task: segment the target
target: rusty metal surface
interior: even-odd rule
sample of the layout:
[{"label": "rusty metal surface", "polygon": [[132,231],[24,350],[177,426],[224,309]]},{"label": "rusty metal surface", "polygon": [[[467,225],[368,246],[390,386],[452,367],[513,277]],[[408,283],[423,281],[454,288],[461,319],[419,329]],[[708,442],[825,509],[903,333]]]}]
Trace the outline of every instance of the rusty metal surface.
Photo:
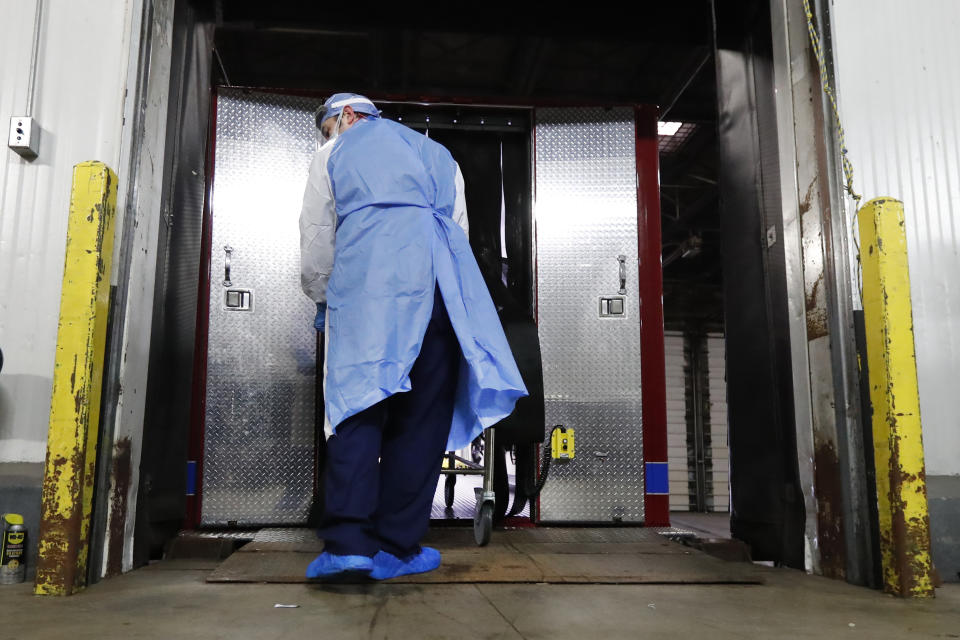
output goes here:
[{"label": "rusty metal surface", "polygon": [[[828,97],[820,90],[820,101],[812,101],[812,131],[824,134],[814,136],[817,167],[822,179],[820,200],[830,349],[834,383],[834,408],[843,498],[844,531],[846,555],[846,579],[852,583],[878,588],[879,584],[878,553],[871,527],[875,519],[876,502],[868,475],[872,467],[871,444],[865,440],[865,420],[863,410],[859,351],[854,306],[855,292],[851,285],[851,254],[854,249],[849,240],[854,225],[844,214],[844,191],[839,179],[841,174],[839,148],[836,129],[827,114],[832,110]],[[830,33],[831,15],[824,0],[816,0],[813,7],[823,32]],[[791,38],[806,43],[800,8],[795,2],[789,7],[795,30]],[[833,41],[826,37],[822,42],[826,56],[833,57]],[[808,50],[805,64],[810,73],[814,73],[815,55]],[[808,85],[808,94],[815,89]],[[797,95],[803,97],[802,89]]]},{"label": "rusty metal surface", "polygon": [[801,23],[794,25],[793,42],[799,63],[807,65],[808,74],[796,74],[793,79],[796,164],[797,181],[803,193],[798,193],[804,282],[805,308],[813,438],[814,485],[816,496],[818,562],[820,574],[834,578],[846,578],[848,565],[845,523],[855,515],[845,508],[846,492],[842,478],[841,445],[836,407],[838,378],[832,353],[835,339],[830,330],[831,303],[829,296],[832,283],[828,269],[828,230],[825,217],[832,210],[829,198],[829,170],[822,136],[810,136],[809,131],[823,131],[823,117],[819,102],[809,100],[809,93],[818,90],[815,61],[806,45],[806,34],[800,32]]},{"label": "rusty metal surface", "polygon": [[[783,53],[777,74],[782,78],[784,111],[789,110],[790,117],[782,122],[787,156],[781,166],[795,168],[782,177],[783,184],[790,184],[789,198],[796,203],[800,252],[794,257],[802,271],[804,305],[803,314],[807,365],[805,374],[810,395],[810,425],[798,425],[798,442],[811,451],[800,451],[801,465],[812,463],[811,494],[807,504],[808,568],[827,576],[846,579],[857,584],[874,584],[873,545],[869,530],[868,496],[859,411],[860,407],[847,246],[848,231],[839,196],[833,123],[824,118],[825,108],[816,59],[810,48],[806,19],[801,3],[773,2],[782,33],[778,45]],[[826,11],[818,11],[818,26],[829,31]]]},{"label": "rusty metal surface", "polygon": [[[775,127],[767,130],[775,136],[775,142],[769,143],[777,159],[774,177],[769,183],[778,185],[779,201],[766,218],[768,264],[778,267],[770,272],[769,287],[782,277],[784,291],[776,292],[786,300],[785,322],[772,334],[775,342],[786,340],[789,346],[790,377],[793,425],[792,436],[795,452],[788,464],[796,463],[799,491],[802,495],[803,521],[804,568],[815,573],[820,573],[817,522],[817,496],[814,477],[814,415],[808,346],[808,292],[811,275],[807,269],[801,204],[797,196],[807,185],[794,169],[803,166],[801,155],[806,149],[795,137],[797,118],[803,118],[805,111],[797,108],[794,99],[796,89],[794,85],[795,41],[791,36],[791,28],[796,22],[788,19],[789,2],[782,0],[770,3],[773,85],[758,92],[758,104],[772,99],[776,116]],[[759,132],[759,145],[762,150],[766,146],[762,128]],[[771,226],[778,232],[772,239],[769,232]],[[786,397],[782,396],[781,406],[786,407]]]},{"label": "rusty metal surface", "polygon": [[881,552],[884,590],[905,597],[932,597],[934,593],[930,552],[930,530],[926,492],[925,465],[921,431],[919,392],[918,386],[903,203],[891,198],[870,200],[860,211],[859,218],[863,266],[863,297],[870,381]]},{"label": "rusty metal surface", "polygon": [[123,550],[129,488],[132,477],[130,438],[124,438],[115,444],[111,467],[110,480],[115,498],[110,504],[109,533],[109,545],[106,551],[107,559],[105,577],[120,575],[122,571]]},{"label": "rusty metal surface", "polygon": [[35,590],[38,595],[69,595],[86,584],[86,567],[95,475],[101,389],[110,294],[109,277],[112,259],[118,178],[105,164],[97,162],[83,162],[74,167],[60,308],[45,474],[42,488],[37,570]]}]

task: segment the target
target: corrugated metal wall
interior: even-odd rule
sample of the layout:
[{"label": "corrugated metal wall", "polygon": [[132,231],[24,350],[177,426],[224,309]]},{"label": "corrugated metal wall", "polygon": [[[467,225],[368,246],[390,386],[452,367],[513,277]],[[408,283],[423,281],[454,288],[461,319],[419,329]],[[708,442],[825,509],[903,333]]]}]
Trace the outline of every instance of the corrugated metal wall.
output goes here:
[{"label": "corrugated metal wall", "polygon": [[[42,129],[39,158],[29,163],[4,146],[0,151],[0,346],[4,353],[4,367],[0,379],[0,461],[40,462],[44,460],[64,254],[66,225],[73,164],[87,160],[101,160],[119,172],[123,101],[128,55],[129,0],[106,3],[96,0],[77,0],[45,4],[42,17],[33,115]],[[32,0],[0,0],[0,62],[0,127],[5,141],[10,116],[25,115],[36,2]]]},{"label": "corrugated metal wall", "polygon": [[710,441],[710,485],[713,503],[712,510],[722,512],[729,511],[729,459],[728,436],[728,415],[725,370],[725,340],[721,334],[708,334],[706,341],[708,376],[708,382]]},{"label": "corrugated metal wall", "polygon": [[839,99],[848,148],[856,173],[856,187],[866,199],[889,195],[905,202],[923,433],[928,475],[960,474],[960,393],[956,393],[960,372],[960,63],[960,3],[955,0],[928,0],[906,3],[899,0],[837,0],[831,6]]},{"label": "corrugated metal wall", "polygon": [[672,511],[688,511],[690,507],[690,472],[688,466],[688,447],[686,409],[686,386],[684,337],[681,332],[666,331],[665,336],[665,370],[667,413],[668,463],[669,479],[669,506]]},{"label": "corrugated metal wall", "polygon": [[[702,387],[697,396],[705,405],[701,415],[704,447],[704,462],[702,466],[704,497],[703,511],[729,512],[729,473],[728,420],[725,374],[725,343],[722,334],[690,336],[678,331],[666,331],[665,336],[665,355],[667,410],[668,452],[671,511],[697,511],[698,471],[696,444],[697,435],[693,408],[694,398],[694,377],[698,376]],[[692,361],[695,349],[700,351],[699,358],[706,371],[695,372]]]}]

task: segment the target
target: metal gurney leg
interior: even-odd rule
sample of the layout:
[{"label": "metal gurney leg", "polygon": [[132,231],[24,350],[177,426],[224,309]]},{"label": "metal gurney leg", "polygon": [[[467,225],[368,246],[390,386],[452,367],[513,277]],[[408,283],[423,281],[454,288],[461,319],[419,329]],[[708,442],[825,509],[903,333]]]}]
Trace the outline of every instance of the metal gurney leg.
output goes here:
[{"label": "metal gurney leg", "polygon": [[[454,490],[457,475],[483,475],[483,488],[476,488],[476,503],[474,513],[474,537],[477,544],[482,547],[490,541],[496,502],[494,484],[495,428],[491,427],[484,432],[484,447],[483,464],[479,465],[470,460],[466,460],[457,456],[451,451],[446,454],[447,468],[442,469],[442,473],[446,475],[444,496],[447,507],[453,506],[454,498]],[[465,468],[455,468],[459,461]]]}]

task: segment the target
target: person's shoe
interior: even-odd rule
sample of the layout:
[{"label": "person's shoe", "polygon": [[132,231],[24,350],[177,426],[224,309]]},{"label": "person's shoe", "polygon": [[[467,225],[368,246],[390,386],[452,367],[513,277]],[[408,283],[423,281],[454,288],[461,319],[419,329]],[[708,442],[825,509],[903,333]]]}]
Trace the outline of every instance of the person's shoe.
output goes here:
[{"label": "person's shoe", "polygon": [[399,558],[385,551],[379,551],[373,560],[373,569],[370,573],[370,578],[377,580],[385,580],[401,576],[428,572],[437,569],[441,563],[441,554],[435,548],[423,547],[419,553],[405,560]]},{"label": "person's shoe", "polygon": [[311,580],[332,581],[346,581],[363,580],[369,578],[375,563],[371,557],[356,555],[338,555],[327,552],[323,552],[312,561],[306,571],[306,577]]}]

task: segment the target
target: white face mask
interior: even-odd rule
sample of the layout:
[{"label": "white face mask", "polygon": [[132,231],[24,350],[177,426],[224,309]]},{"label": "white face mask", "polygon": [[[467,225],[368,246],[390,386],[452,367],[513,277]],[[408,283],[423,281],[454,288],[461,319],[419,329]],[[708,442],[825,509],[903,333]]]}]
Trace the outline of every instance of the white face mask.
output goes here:
[{"label": "white face mask", "polygon": [[343,117],[343,110],[338,115],[338,116],[334,126],[332,128],[331,133],[328,138],[324,133],[322,127],[318,129],[318,148],[334,140],[338,137]]}]

